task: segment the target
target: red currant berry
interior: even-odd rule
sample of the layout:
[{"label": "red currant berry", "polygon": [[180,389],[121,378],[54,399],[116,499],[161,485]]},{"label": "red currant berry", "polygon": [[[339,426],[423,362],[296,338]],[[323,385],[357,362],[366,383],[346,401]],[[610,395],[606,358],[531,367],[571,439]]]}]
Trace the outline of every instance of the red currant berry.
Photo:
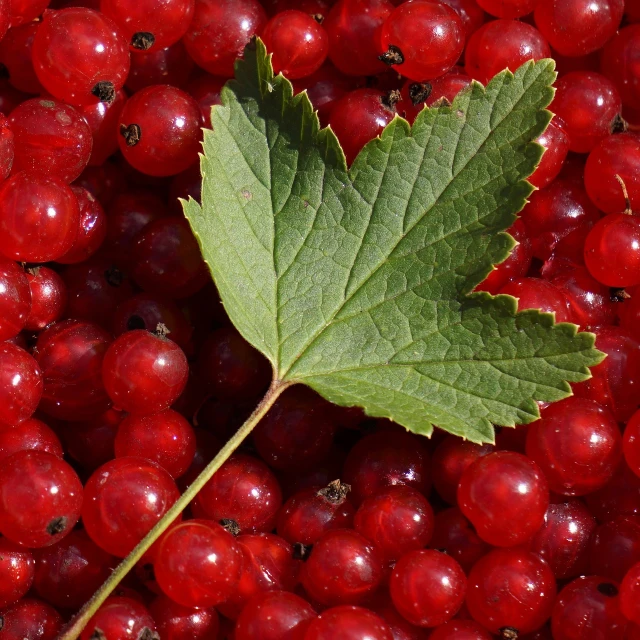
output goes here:
[{"label": "red currant berry", "polygon": [[625,463],[621,463],[610,481],[601,489],[585,496],[585,501],[590,512],[601,522],[608,522],[621,515],[640,515],[640,478],[633,473]]},{"label": "red currant berry", "polygon": [[453,617],[461,607],[464,601],[466,590],[466,578],[462,569],[458,563],[446,554],[438,551],[422,549],[410,551],[402,556],[395,565],[390,578],[389,589],[393,603],[398,612],[412,624],[422,627],[434,627],[444,623]]},{"label": "red currant berry", "polygon": [[91,640],[102,637],[106,639],[127,640],[135,638],[142,640],[157,638],[155,623],[150,613],[143,604],[129,597],[118,597],[112,596],[106,600],[90,620],[80,636],[80,640]]},{"label": "red currant berry", "polygon": [[40,176],[51,177],[70,183],[77,178],[88,163],[92,147],[92,137],[90,128],[85,119],[73,108],[61,102],[49,99],[35,98],[24,102],[13,110],[9,118],[11,129],[20,142],[16,147],[12,169],[12,175],[24,170]]},{"label": "red currant berry", "polygon": [[65,538],[54,545],[38,551],[36,557],[37,561],[33,588],[39,597],[56,607],[68,610],[77,610],[87,599],[87,594],[95,592],[111,573],[117,562],[115,558],[98,547],[83,530],[73,530]]},{"label": "red currant berry", "polygon": [[638,70],[637,63],[640,52],[640,26],[636,24],[625,27],[612,37],[602,50],[601,61],[601,71],[610,80],[614,82],[621,95],[622,101],[625,106],[636,109],[640,98],[640,74]]},{"label": "red currant berry", "polygon": [[45,603],[33,598],[25,598],[8,608],[2,611],[0,618],[3,622],[2,630],[3,640],[22,640],[26,639],[43,640],[55,640],[62,629],[63,620],[60,614],[52,607]]},{"label": "red currant berry", "polygon": [[33,583],[35,572],[35,560],[31,551],[4,538],[0,538],[0,609],[5,609],[19,600],[29,591]]},{"label": "red currant berry", "polygon": [[323,23],[329,38],[329,58],[338,70],[347,75],[353,76],[374,75],[383,72],[385,67],[378,58],[379,52],[378,34],[384,22],[394,10],[394,4],[388,0],[339,0],[333,6]]},{"label": "red currant berry", "polygon": [[591,640],[606,640],[617,637],[623,637],[625,629],[628,623],[621,612],[617,584],[599,576],[578,577],[562,589],[553,608],[551,623],[553,638],[559,640],[578,640],[585,637]]},{"label": "red currant berry", "polygon": [[524,22],[513,20],[495,20],[487,23],[476,31],[470,38],[465,51],[465,70],[468,75],[485,84],[496,74],[506,68],[514,71],[526,61],[551,57],[549,46],[542,34],[534,27]]},{"label": "red currant berry", "polygon": [[382,618],[371,611],[362,607],[345,605],[327,609],[311,622],[304,636],[304,640],[361,640],[365,638],[373,640],[395,640],[390,628]]},{"label": "red currant berry", "polygon": [[610,480],[620,461],[622,445],[620,430],[612,414],[605,408],[590,400],[573,397],[551,405],[542,411],[541,419],[531,424],[528,430],[526,445],[526,454],[540,466],[553,492],[563,495],[584,495],[602,487]]},{"label": "red currant berry", "polygon": [[282,503],[282,494],[277,479],[265,464],[256,458],[243,454],[236,454],[229,459],[216,473],[212,479],[204,486],[192,504],[194,514],[198,517],[217,521],[228,519],[236,522],[242,533],[262,532],[270,531],[274,528],[276,515]]},{"label": "red currant berry", "polygon": [[479,560],[469,574],[466,604],[472,617],[493,633],[502,633],[504,637],[510,637],[504,634],[504,629],[512,629],[518,634],[530,633],[541,627],[550,617],[556,594],[556,583],[552,572],[545,562],[532,553],[517,549],[496,549]]},{"label": "red currant berry", "polygon": [[97,11],[80,6],[48,12],[36,33],[33,44],[33,61],[36,75],[47,91],[56,98],[73,105],[83,105],[99,101],[112,102],[116,92],[122,88],[129,70],[129,53],[127,43],[121,32],[111,20]]},{"label": "red currant berry", "polygon": [[590,538],[596,527],[596,521],[584,504],[578,500],[571,500],[564,503],[550,504],[545,515],[544,523],[529,543],[528,549],[546,562],[558,579],[574,578],[578,575],[586,573]]},{"label": "red currant berry", "polygon": [[19,424],[30,417],[35,411],[41,398],[43,389],[42,372],[35,359],[24,350],[8,342],[0,343],[0,426],[8,426],[12,427]]},{"label": "red currant berry", "polygon": [[23,269],[14,262],[0,258],[0,341],[4,341],[15,337],[25,327],[28,320],[31,308],[31,293],[28,279]]},{"label": "red currant berry", "polygon": [[562,124],[556,117],[549,124],[544,133],[535,140],[545,149],[542,159],[540,163],[534,172],[529,178],[529,182],[539,189],[546,187],[557,177],[561,170],[569,149],[569,137]]},{"label": "red currant berry", "polygon": [[364,437],[350,450],[344,465],[344,479],[351,487],[352,492],[349,497],[357,506],[366,498],[376,494],[386,487],[397,485],[407,485],[428,496],[431,485],[431,476],[429,456],[422,438],[403,431],[384,431]]},{"label": "red currant berry", "polygon": [[196,0],[193,19],[183,39],[187,51],[196,64],[212,74],[228,78],[232,77],[236,58],[241,57],[245,46],[253,35],[260,35],[267,21],[265,11],[257,0]]},{"label": "red currant berry", "polygon": [[325,532],[313,546],[310,554],[304,563],[301,575],[301,581],[307,593],[312,599],[325,605],[333,606],[339,604],[355,604],[361,602],[374,592],[381,583],[383,576],[383,556],[376,546],[357,532],[346,529],[338,529]]},{"label": "red currant berry", "polygon": [[[42,14],[49,4],[49,0],[10,0],[9,4],[10,8],[10,23],[12,27],[33,21]],[[3,6],[2,16],[7,15],[6,6],[3,2]]]},{"label": "red currant berry", "polygon": [[329,120],[329,125],[338,138],[346,157],[347,164],[351,165],[362,148],[365,144],[380,134],[384,128],[393,118],[396,112],[391,100],[382,92],[374,89],[358,89],[348,93],[336,103],[332,110]]},{"label": "red currant berry", "polygon": [[150,603],[149,610],[156,624],[157,630],[161,638],[168,640],[211,640],[217,637],[219,626],[219,616],[213,607],[205,609],[199,608],[183,607],[164,595],[159,595]]},{"label": "red currant berry", "polygon": [[310,604],[297,595],[283,591],[269,591],[255,596],[246,604],[236,623],[235,630],[235,640],[253,640],[258,637],[262,640],[293,640],[302,639],[304,632],[316,615]]},{"label": "red currant berry", "polygon": [[499,293],[514,296],[518,302],[518,311],[529,309],[538,309],[543,312],[554,313],[556,322],[571,322],[573,319],[569,309],[567,297],[554,285],[542,279],[529,277],[513,280],[500,289]]},{"label": "red currant berry", "polygon": [[167,85],[155,85],[144,88],[133,95],[126,103],[120,115],[120,135],[118,139],[121,151],[126,160],[135,168],[145,174],[153,176],[165,176],[174,175],[186,169],[197,160],[200,149],[202,115],[199,106],[193,98],[178,88]]},{"label": "red currant berry", "polygon": [[[443,3],[454,9],[462,21],[465,29],[465,33],[467,38],[475,31],[482,26],[487,17],[485,13],[475,0],[440,0]],[[397,0],[393,1],[396,5],[401,4]]]},{"label": "red currant berry", "polygon": [[0,41],[0,61],[7,70],[10,84],[20,91],[31,94],[40,94],[44,91],[35,73],[32,57],[33,40],[39,26],[39,21],[32,21],[18,26],[13,26]]},{"label": "red currant berry", "polygon": [[617,582],[621,581],[629,567],[640,561],[640,516],[621,516],[611,521],[600,525],[591,536],[589,554],[589,573],[602,576]]},{"label": "red currant berry", "polygon": [[454,619],[436,628],[429,637],[429,640],[492,640],[493,636],[483,627],[479,624],[472,620],[456,620]]},{"label": "red currant berry", "polygon": [[[633,133],[621,133],[604,139],[592,150],[588,157],[584,171],[584,182],[587,193],[593,202],[599,209],[608,214],[621,214],[628,206],[634,211],[640,211],[640,136]],[[625,200],[624,191],[621,187],[620,180],[625,184],[629,197],[629,204]]]},{"label": "red currant berry", "polygon": [[520,454],[506,451],[501,451],[479,458],[468,467],[462,475],[458,489],[458,500],[461,511],[473,524],[481,538],[495,546],[513,546],[526,541],[542,526],[549,501],[548,485],[540,468],[532,461]]},{"label": "red currant berry", "polygon": [[55,260],[70,250],[78,234],[79,222],[79,209],[76,197],[67,185],[55,178],[41,177],[21,172],[6,180],[0,188],[0,253],[8,258],[24,262],[43,262]]},{"label": "red currant berry", "polygon": [[131,413],[144,415],[164,410],[176,401],[186,385],[188,374],[188,366],[185,354],[174,342],[143,330],[134,330],[121,335],[112,343],[106,353],[102,366],[102,376],[105,388],[112,401],[120,408]]},{"label": "red currant berry", "polygon": [[190,466],[196,450],[195,434],[189,422],[177,412],[168,409],[161,412],[146,416],[131,415],[127,417],[120,423],[115,442],[115,451],[116,457],[134,456],[143,457],[156,462],[167,471],[175,479],[184,474]]},{"label": "red currant berry", "polygon": [[73,469],[65,462],[56,456],[44,451],[26,450],[15,453],[4,460],[0,473],[0,533],[12,541],[30,548],[37,548],[52,545],[70,532],[79,518],[82,505],[83,493],[82,484]]},{"label": "red currant berry", "polygon": [[112,460],[96,470],[85,485],[85,497],[82,513],[83,523],[88,534],[97,545],[112,555],[125,558],[179,497],[179,492],[172,478],[167,472],[154,462],[140,458],[127,457]]},{"label": "red currant berry", "polygon": [[134,51],[154,51],[168,47],[178,41],[186,32],[192,20],[195,6],[194,0],[170,0],[159,4],[152,2],[132,2],[128,0],[100,0],[100,11],[116,23]]},{"label": "red currant berry", "polygon": [[477,459],[494,451],[495,447],[488,444],[481,445],[463,440],[456,436],[449,435],[444,438],[434,451],[432,461],[432,476],[434,487],[440,496],[451,505],[457,504],[457,490],[460,479],[466,468]]},{"label": "red currant berry", "polygon": [[311,75],[322,66],[329,49],[329,43],[327,34],[324,28],[309,14],[298,10],[287,10],[277,14],[267,22],[261,35],[267,49],[272,55],[272,62],[275,74],[281,72],[289,79],[296,79]]},{"label": "red currant berry", "polygon": [[201,520],[193,520],[181,524],[174,528],[162,538],[157,554],[154,569],[156,579],[163,592],[180,605],[188,607],[209,607],[217,605],[229,598],[235,592],[242,570],[243,554],[234,537],[218,524]]},{"label": "red currant berry", "polygon": [[623,450],[625,460],[628,466],[636,475],[640,477],[640,411],[636,411],[629,420],[624,431]]},{"label": "red currant berry", "polygon": [[443,75],[455,65],[463,50],[465,42],[465,26],[456,11],[444,3],[428,0],[414,0],[409,3],[404,3],[397,7],[384,22],[381,28],[379,38],[382,60],[390,65],[405,77],[418,82]]},{"label": "red currant berry", "polygon": [[621,583],[619,592],[620,608],[625,617],[635,623],[640,625],[640,562],[633,565],[626,573]]},{"label": "red currant berry", "polygon": [[434,549],[443,551],[458,562],[466,572],[484,555],[490,550],[490,546],[479,537],[469,521],[457,507],[452,507],[436,513],[434,520],[434,532],[429,546]]},{"label": "red currant berry", "polygon": [[131,93],[135,93],[147,87],[154,85],[171,85],[180,89],[184,89],[189,86],[189,81],[195,64],[186,51],[182,41],[178,41],[169,47],[147,52],[131,52],[131,68],[125,86]]},{"label": "red currant berry", "polygon": [[582,56],[600,49],[615,32],[621,21],[624,9],[624,0],[538,0],[534,15],[536,26],[556,51],[565,56]]},{"label": "red currant berry", "polygon": [[518,18],[526,15],[532,12],[535,7],[537,0],[477,0],[478,4],[486,11],[492,15],[501,18]]},{"label": "red currant berry", "polygon": [[0,462],[18,451],[29,450],[33,450],[44,451],[62,459],[64,453],[61,442],[55,432],[44,423],[35,418],[31,418],[21,423],[17,428],[6,429],[0,430]]}]

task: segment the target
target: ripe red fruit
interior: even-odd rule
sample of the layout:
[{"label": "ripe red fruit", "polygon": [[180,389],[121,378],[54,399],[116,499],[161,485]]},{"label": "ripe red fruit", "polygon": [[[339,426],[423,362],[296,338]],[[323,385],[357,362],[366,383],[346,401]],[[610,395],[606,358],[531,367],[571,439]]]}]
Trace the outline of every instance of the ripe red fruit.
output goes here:
[{"label": "ripe red fruit", "polygon": [[35,568],[35,560],[31,551],[4,538],[0,538],[0,608],[5,609],[16,602],[28,592],[34,580]]},{"label": "ripe red fruit", "polygon": [[120,597],[112,596],[106,600],[90,620],[80,636],[80,640],[91,640],[101,633],[106,638],[124,638],[128,636],[132,638],[154,638],[155,623],[149,612],[143,604],[129,597]]},{"label": "ripe red fruit", "polygon": [[32,416],[36,409],[41,398],[43,389],[42,372],[35,359],[28,353],[19,347],[4,341],[0,346],[0,427],[14,427]]}]

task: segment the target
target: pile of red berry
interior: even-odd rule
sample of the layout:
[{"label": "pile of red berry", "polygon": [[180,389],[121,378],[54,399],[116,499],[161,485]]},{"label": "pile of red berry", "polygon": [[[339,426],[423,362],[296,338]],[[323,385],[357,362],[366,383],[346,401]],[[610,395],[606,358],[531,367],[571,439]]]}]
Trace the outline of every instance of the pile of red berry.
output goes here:
[{"label": "pile of red berry", "polygon": [[176,198],[200,195],[198,151],[211,108],[250,36],[259,35],[296,91],[306,90],[321,120],[338,135],[348,161],[398,113],[412,122],[424,106],[446,105],[474,79],[485,83],[506,66],[513,70],[528,60],[554,56],[559,72],[551,125],[539,140],[547,151],[531,180],[537,188],[511,230],[519,245],[479,288],[515,295],[521,308],[541,308],[596,334],[596,346],[608,356],[571,398],[543,409],[541,421],[499,432],[495,445],[476,445],[437,431],[431,441],[351,409],[338,409],[304,388],[291,388],[93,617],[81,640],[331,640],[640,639],[640,245],[640,121],[640,1],[632,0],[149,0],[0,0],[0,348],[0,640],[54,640],[69,619],[178,498],[253,409],[269,384],[269,367],[229,324]]}]

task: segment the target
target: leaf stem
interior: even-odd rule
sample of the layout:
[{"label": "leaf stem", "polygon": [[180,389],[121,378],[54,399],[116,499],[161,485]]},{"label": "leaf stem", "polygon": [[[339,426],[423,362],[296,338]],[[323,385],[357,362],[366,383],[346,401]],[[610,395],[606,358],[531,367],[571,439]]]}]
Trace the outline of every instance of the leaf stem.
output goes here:
[{"label": "leaf stem", "polygon": [[215,457],[185,491],[180,498],[157,523],[133,550],[118,566],[100,588],[82,608],[56,640],[76,640],[92,617],[125,576],[136,564],[152,545],[187,506],[204,486],[235,451],[265,415],[285,389],[293,383],[273,380],[269,389],[251,415],[222,448]]}]

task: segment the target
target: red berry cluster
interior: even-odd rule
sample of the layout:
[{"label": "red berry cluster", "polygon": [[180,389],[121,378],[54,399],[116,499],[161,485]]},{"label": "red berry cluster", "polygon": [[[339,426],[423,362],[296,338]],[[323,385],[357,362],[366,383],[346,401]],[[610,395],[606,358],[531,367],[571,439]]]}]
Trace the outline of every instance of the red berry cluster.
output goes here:
[{"label": "red berry cluster", "polygon": [[423,107],[446,106],[474,79],[485,83],[505,67],[513,70],[527,60],[553,56],[560,71],[551,124],[539,142],[547,150],[531,181],[537,188],[510,231],[519,244],[478,289],[515,295],[521,309],[540,308],[595,332],[597,347],[609,356],[568,400],[542,409],[542,419],[527,427],[501,430],[494,445],[475,445],[438,431],[430,441],[393,425],[330,405],[308,390],[293,387],[278,400],[241,450],[229,459],[94,616],[81,640],[483,640],[497,637],[525,640],[640,639],[640,216],[640,34],[640,4],[635,0],[125,0],[26,0],[0,0],[0,390],[0,640],[50,640],[177,499],[248,415],[270,382],[267,363],[230,327],[176,198],[199,195],[200,131],[250,36],[259,34],[296,91],[306,90],[323,124],[333,127],[349,161],[398,113],[413,123]]}]

